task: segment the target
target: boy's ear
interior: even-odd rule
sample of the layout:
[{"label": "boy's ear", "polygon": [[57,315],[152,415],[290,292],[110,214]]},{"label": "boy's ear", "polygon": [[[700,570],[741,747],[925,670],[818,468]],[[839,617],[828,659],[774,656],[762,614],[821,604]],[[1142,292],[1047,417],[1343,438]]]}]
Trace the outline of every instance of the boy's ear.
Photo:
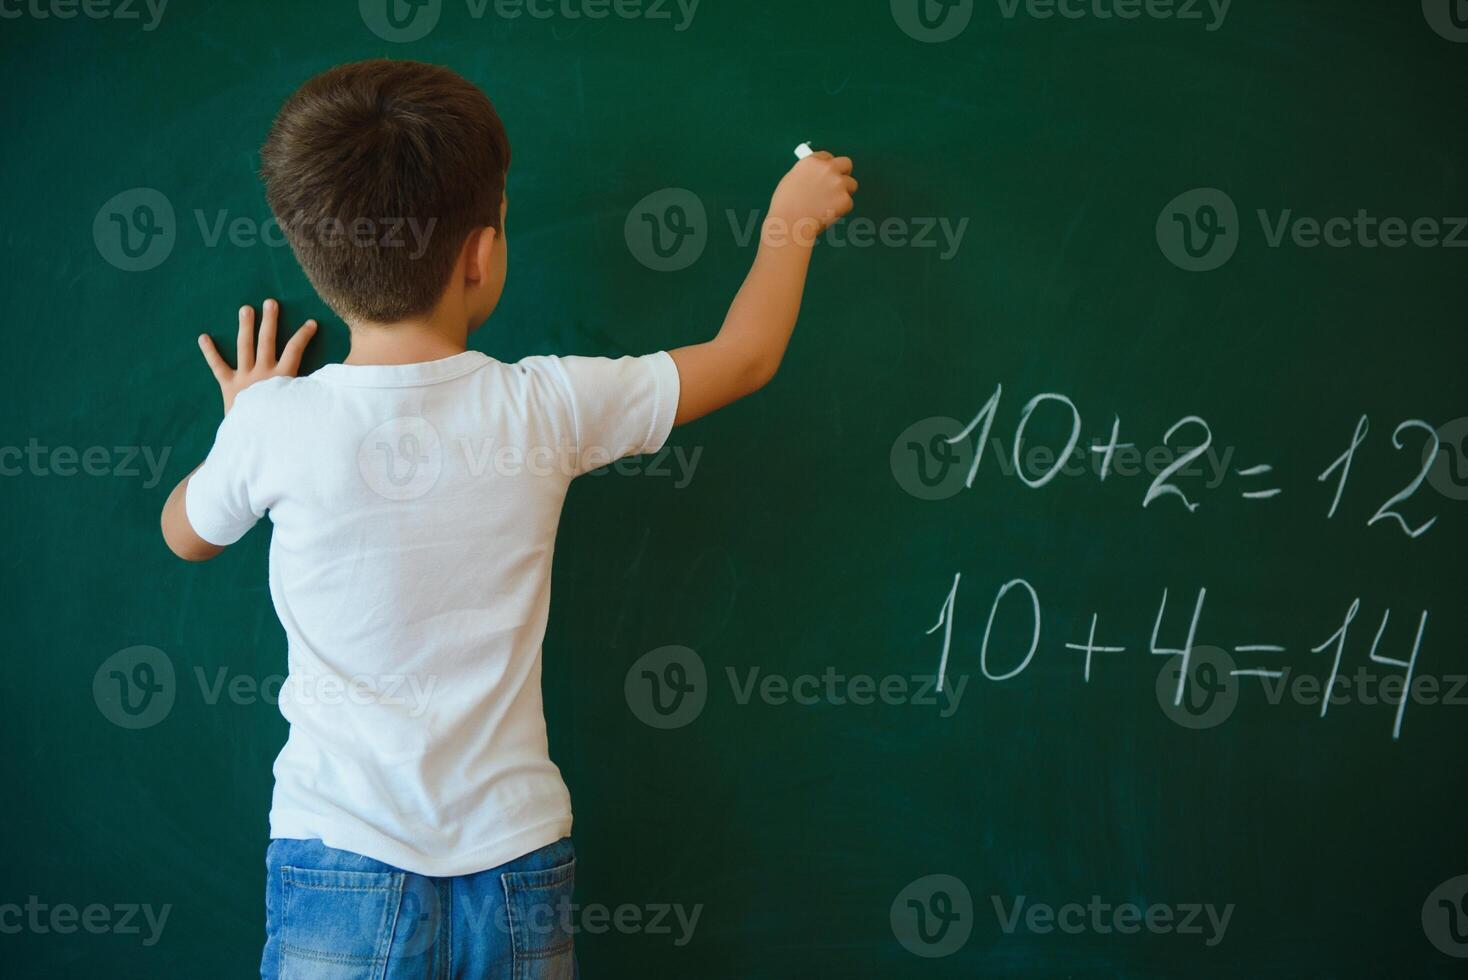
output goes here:
[{"label": "boy's ear", "polygon": [[494,267],[493,260],[494,248],[497,238],[496,230],[487,226],[476,229],[470,233],[464,244],[466,276],[469,281],[475,283],[481,282],[491,277]]}]

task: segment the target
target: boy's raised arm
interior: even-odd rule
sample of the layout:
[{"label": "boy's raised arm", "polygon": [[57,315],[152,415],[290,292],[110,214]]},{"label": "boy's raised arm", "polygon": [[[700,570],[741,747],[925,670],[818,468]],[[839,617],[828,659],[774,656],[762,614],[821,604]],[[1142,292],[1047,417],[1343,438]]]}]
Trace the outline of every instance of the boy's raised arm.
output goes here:
[{"label": "boy's raised arm", "polygon": [[[309,320],[288,340],[278,360],[275,353],[279,307],[275,300],[267,299],[262,306],[261,324],[257,343],[254,327],[255,311],[250,305],[240,308],[237,341],[237,367],[230,368],[207,334],[201,335],[198,340],[203,356],[220,387],[226,416],[232,407],[236,395],[254,383],[272,377],[294,377],[299,370],[302,355],[316,329],[316,320]],[[170,492],[161,515],[161,529],[166,543],[176,556],[191,561],[203,561],[214,557],[224,550],[224,546],[212,543],[197,532],[188,520],[186,498],[189,481],[199,471],[197,467]]]},{"label": "boy's raised arm", "polygon": [[819,233],[851,210],[858,182],[851,176],[852,160],[822,151],[797,162],[777,186],[761,234],[761,242],[754,264],[735,298],[718,335],[710,341],[669,351],[679,371],[680,395],[674,425],[693,421],[752,393],[772,379],[781,362],[798,315],[812,249]]},{"label": "boy's raised arm", "polygon": [[176,556],[187,561],[205,561],[223,552],[224,547],[210,543],[195,532],[186,517],[185,504],[188,482],[194,470],[170,491],[161,516],[161,527],[165,543]]}]

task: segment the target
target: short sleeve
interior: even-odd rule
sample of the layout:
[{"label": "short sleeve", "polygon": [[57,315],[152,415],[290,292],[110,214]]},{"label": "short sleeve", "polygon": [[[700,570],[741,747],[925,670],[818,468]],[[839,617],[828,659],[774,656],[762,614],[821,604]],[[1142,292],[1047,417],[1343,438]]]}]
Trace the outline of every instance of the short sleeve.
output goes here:
[{"label": "short sleeve", "polygon": [[589,357],[560,357],[551,359],[563,378],[570,404],[577,448],[577,473],[586,473],[627,456],[653,452],[663,447],[672,428],[679,398],[679,378],[676,366],[668,352],[660,352],[640,357],[605,358]]},{"label": "short sleeve", "polygon": [[252,485],[258,478],[262,437],[259,407],[249,390],[241,393],[217,430],[214,443],[205,461],[189,478],[185,495],[185,511],[190,526],[204,540],[221,547],[235,543],[264,515],[266,508],[252,491]]}]

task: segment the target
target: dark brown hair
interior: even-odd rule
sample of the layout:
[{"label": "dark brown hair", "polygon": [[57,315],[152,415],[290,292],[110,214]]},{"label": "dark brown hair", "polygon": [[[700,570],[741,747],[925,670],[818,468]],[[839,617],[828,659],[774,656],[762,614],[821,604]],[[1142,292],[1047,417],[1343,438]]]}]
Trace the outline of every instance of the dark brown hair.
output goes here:
[{"label": "dark brown hair", "polygon": [[260,157],[268,202],[305,272],[324,300],[342,317],[381,323],[427,313],[441,297],[466,236],[476,227],[500,227],[500,206],[511,154],[504,126],[483,91],[447,68],[416,62],[379,59],[342,65],[309,79],[283,105],[263,146]]}]

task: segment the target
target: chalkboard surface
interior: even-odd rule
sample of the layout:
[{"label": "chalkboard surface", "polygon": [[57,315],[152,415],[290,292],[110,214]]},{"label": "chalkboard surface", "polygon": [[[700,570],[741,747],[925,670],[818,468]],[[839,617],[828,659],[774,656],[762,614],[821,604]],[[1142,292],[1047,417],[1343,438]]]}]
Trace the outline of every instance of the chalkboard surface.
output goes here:
[{"label": "chalkboard surface", "polygon": [[271,762],[286,733],[273,702],[286,650],[266,589],[267,523],[214,563],[189,567],[168,555],[156,528],[163,497],[205,453],[219,419],[218,395],[193,343],[201,329],[227,338],[236,306],[276,295],[292,321],[324,317],[308,369],[343,357],[348,343],[283,246],[255,177],[258,147],[280,101],[311,73],[364,56],[409,57],[451,65],[492,94],[511,132],[510,285],[502,308],[471,342],[493,356],[642,353],[710,337],[753,255],[752,228],[799,140],[851,153],[863,188],[856,211],[820,247],[802,319],[781,375],[758,397],[675,433],[668,451],[577,481],[560,532],[544,679],[552,750],[575,799],[581,968],[587,977],[1459,976],[1468,947],[1464,548],[1467,491],[1464,302],[1468,151],[1462,108],[1468,14],[1461,2],[901,0],[848,3],[625,0],[28,4],[6,6],[1,40],[6,338],[3,467],[6,842],[0,860],[0,960],[11,977],[248,977],[258,965]]}]

